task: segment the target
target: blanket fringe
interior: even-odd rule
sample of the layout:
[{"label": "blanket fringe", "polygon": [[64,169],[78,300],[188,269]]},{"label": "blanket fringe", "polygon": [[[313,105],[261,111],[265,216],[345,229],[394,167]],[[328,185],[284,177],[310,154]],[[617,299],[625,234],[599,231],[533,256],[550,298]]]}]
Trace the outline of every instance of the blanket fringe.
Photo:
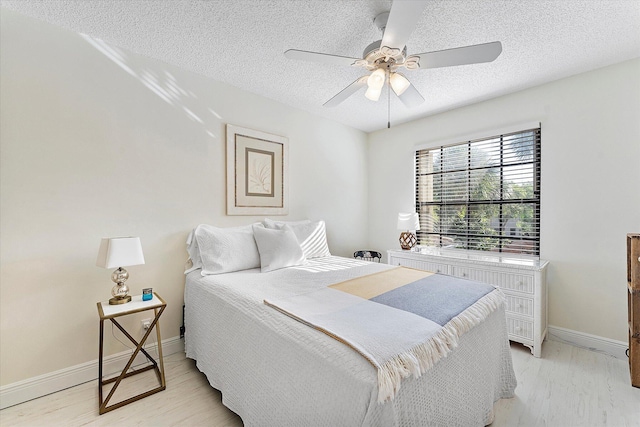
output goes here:
[{"label": "blanket fringe", "polygon": [[496,310],[504,304],[505,300],[504,294],[497,288],[481,298],[457,316],[453,318],[434,336],[426,342],[418,345],[407,351],[395,356],[378,367],[378,403],[383,403],[394,398],[400,389],[401,380],[410,376],[417,378],[431,368],[442,358],[447,356],[453,348],[457,347],[459,338],[465,333],[480,323]]}]

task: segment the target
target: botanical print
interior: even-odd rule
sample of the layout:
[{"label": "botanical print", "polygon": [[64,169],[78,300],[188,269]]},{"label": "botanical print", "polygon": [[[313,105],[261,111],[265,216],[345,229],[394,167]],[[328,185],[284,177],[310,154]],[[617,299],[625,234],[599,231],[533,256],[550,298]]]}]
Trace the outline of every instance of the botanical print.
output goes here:
[{"label": "botanical print", "polygon": [[270,197],[274,196],[273,178],[274,172],[274,153],[268,151],[246,148],[245,156],[246,162],[245,172],[247,175],[245,181],[246,186],[245,193],[247,196]]},{"label": "botanical print", "polygon": [[288,213],[287,169],[288,139],[284,137],[227,124],[227,215],[284,215]]}]

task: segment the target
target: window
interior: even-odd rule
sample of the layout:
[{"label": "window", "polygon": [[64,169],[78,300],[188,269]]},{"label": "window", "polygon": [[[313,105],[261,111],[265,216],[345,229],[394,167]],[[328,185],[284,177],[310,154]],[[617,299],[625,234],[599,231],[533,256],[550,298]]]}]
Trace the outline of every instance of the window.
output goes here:
[{"label": "window", "polygon": [[540,127],[446,146],[417,150],[415,154],[416,174],[416,208],[420,216],[420,229],[417,233],[418,245],[427,245],[486,251],[539,255],[540,249],[540,170],[541,148]]}]

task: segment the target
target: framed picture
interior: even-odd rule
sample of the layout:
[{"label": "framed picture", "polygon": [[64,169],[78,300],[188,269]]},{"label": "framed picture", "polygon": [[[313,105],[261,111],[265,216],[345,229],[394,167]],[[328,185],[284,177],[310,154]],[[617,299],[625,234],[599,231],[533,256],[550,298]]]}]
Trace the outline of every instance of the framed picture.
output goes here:
[{"label": "framed picture", "polygon": [[288,215],[287,163],[288,151],[288,138],[233,125],[227,124],[226,166],[227,170],[227,215]]}]

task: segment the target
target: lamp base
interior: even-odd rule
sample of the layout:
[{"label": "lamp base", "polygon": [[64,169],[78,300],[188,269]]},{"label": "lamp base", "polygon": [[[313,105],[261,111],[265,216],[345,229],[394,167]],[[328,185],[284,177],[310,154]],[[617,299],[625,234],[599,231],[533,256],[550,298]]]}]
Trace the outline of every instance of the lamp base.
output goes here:
[{"label": "lamp base", "polygon": [[114,305],[127,303],[131,301],[131,297],[128,295],[129,289],[125,282],[128,279],[129,275],[127,271],[120,266],[112,275],[112,280],[117,284],[112,288],[111,293],[113,297],[109,301],[109,305]]},{"label": "lamp base", "polygon": [[114,297],[108,300],[110,305],[115,305],[127,303],[131,301],[131,296],[127,295],[126,296],[118,297]]},{"label": "lamp base", "polygon": [[416,245],[417,241],[417,239],[414,233],[408,232],[402,232],[400,236],[399,241],[403,250],[409,250],[414,246]]}]

